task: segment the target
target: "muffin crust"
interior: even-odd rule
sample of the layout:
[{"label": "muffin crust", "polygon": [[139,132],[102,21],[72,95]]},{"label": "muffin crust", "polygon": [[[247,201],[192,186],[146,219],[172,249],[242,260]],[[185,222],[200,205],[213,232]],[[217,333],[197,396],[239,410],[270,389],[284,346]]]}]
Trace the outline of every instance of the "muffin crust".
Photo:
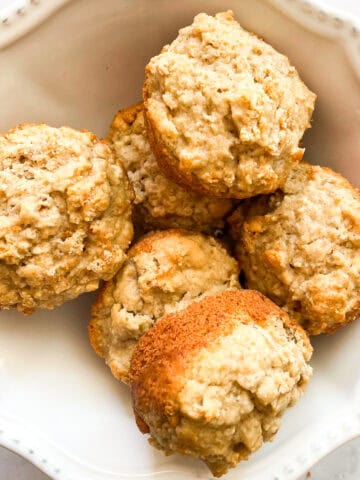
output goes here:
[{"label": "muffin crust", "polygon": [[311,367],[307,366],[312,350],[305,332],[287,314],[258,292],[247,290],[223,292],[192,304],[185,309],[166,315],[139,341],[132,358],[130,374],[130,380],[134,409],[138,425],[143,433],[151,433],[153,444],[168,454],[178,452],[200,458],[205,461],[215,476],[220,476],[262,446],[263,441],[270,440],[279,428],[280,418],[286,408],[294,404],[303,391],[311,373]]},{"label": "muffin crust", "polygon": [[136,231],[142,233],[157,229],[182,228],[209,233],[224,227],[224,216],[230,212],[234,202],[229,199],[223,199],[200,196],[181,187],[166,177],[159,167],[149,144],[144,121],[143,104],[140,103],[134,106],[118,112],[114,118],[110,128],[109,139],[117,158],[124,163],[132,186],[135,192],[134,221]]},{"label": "muffin crust", "polygon": [[246,278],[246,285],[250,288],[256,288],[284,308],[303,325],[310,334],[332,333],[360,315],[360,197],[359,190],[351,186],[348,181],[328,168],[302,163],[290,174],[283,191],[279,191],[268,197],[261,196],[243,203],[230,219],[232,234],[237,244],[237,258]]},{"label": "muffin crust", "polygon": [[213,17],[202,13],[196,16],[192,25],[180,30],[178,37],[147,65],[143,92],[149,139],[161,168],[176,181],[199,193],[231,198],[246,198],[262,193],[270,193],[283,185],[290,170],[302,157],[303,151],[298,145],[305,129],[309,127],[316,96],[308,90],[286,58],[256,36],[246,31],[234,20],[232,12],[222,12]]},{"label": "muffin crust", "polygon": [[125,260],[125,250],[132,239],[131,206],[132,192],[122,165],[115,160],[109,147],[89,132],[74,130],[68,127],[53,128],[43,124],[24,124],[0,136],[0,308],[14,307],[25,313],[30,313],[37,308],[52,308],[83,293],[97,288],[101,279],[110,279]]},{"label": "muffin crust", "polygon": [[150,329],[164,314],[182,308],[206,295],[213,294],[226,289],[239,288],[237,263],[227,252],[221,244],[213,238],[201,234],[183,230],[167,230],[147,235],[134,244],[128,253],[128,259],[114,279],[106,283],[93,307],[89,330],[90,341],[98,355],[104,358],[115,377],[127,382],[131,355],[140,337]]}]

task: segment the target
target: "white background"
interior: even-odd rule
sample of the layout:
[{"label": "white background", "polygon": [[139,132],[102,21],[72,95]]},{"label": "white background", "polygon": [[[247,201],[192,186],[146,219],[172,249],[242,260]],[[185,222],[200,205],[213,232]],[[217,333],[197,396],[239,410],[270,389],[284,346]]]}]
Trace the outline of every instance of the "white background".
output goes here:
[{"label": "white background", "polygon": [[[360,480],[360,438],[359,438],[341,447],[314,466],[308,474],[299,480]],[[0,448],[0,480],[48,480],[47,476],[43,474],[25,460],[10,452],[4,449]],[[324,0],[323,3],[335,6],[356,15],[360,16],[360,0]],[[0,8],[15,2],[19,2],[19,0],[0,0]]]}]

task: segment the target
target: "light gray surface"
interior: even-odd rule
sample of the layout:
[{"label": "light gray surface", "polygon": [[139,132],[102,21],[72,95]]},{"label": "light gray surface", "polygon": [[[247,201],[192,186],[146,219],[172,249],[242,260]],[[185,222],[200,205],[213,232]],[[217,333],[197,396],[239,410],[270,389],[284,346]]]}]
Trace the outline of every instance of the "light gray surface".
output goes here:
[{"label": "light gray surface", "polygon": [[[355,440],[346,444],[327,456],[311,469],[309,473],[298,480],[360,480],[360,438]],[[0,480],[46,480],[49,478],[25,460],[7,450],[0,448]]]},{"label": "light gray surface", "polygon": [[3,448],[0,448],[0,480],[47,480],[49,477],[41,472],[35,467],[31,464],[19,456]]},{"label": "light gray surface", "polygon": [[[360,438],[357,439],[342,446],[315,465],[308,474],[298,480],[360,480]],[[27,461],[3,448],[0,448],[0,480],[45,480],[49,478],[28,462]],[[326,0],[326,4],[335,6],[348,11],[356,15],[360,15],[360,4],[359,0]],[[17,0],[0,0],[0,8],[12,2]]]}]

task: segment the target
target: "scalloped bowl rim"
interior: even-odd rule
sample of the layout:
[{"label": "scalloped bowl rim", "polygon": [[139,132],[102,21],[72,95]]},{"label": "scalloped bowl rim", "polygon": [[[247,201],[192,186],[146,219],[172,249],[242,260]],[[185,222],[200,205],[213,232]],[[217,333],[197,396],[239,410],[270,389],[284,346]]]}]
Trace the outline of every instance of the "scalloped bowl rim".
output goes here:
[{"label": "scalloped bowl rim", "polygon": [[[0,445],[21,455],[56,480],[72,480],[81,478],[81,471],[93,474],[100,479],[104,471],[98,471],[84,464],[78,459],[71,458],[39,433],[32,431],[28,431],[26,427],[10,416],[0,414]],[[303,26],[323,36],[339,39],[354,70],[360,77],[360,19],[341,10],[327,5],[317,0],[265,0],[286,15],[294,19]],[[47,19],[51,15],[71,0],[48,0],[40,2],[33,0],[19,0],[13,8],[0,9],[0,50],[16,40]],[[306,460],[302,458],[298,459],[301,466],[294,470],[292,461],[284,462],[283,472],[272,478],[278,480],[290,480],[305,472],[315,463],[340,445],[360,435],[360,402],[355,401],[353,405],[353,411],[344,413],[340,421],[324,429],[324,441],[321,447],[313,450],[308,446]],[[171,472],[158,472],[150,475],[138,475],[142,477],[165,477]],[[181,472],[172,472],[172,478],[179,480],[189,476]],[[129,477],[116,474],[116,478],[127,478]],[[109,479],[114,473],[108,471]]]}]

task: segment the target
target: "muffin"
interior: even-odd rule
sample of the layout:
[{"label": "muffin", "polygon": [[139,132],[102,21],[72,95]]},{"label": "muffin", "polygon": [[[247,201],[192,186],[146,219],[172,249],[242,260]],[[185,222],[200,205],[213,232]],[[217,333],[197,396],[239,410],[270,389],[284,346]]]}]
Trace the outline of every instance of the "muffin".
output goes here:
[{"label": "muffin", "polygon": [[166,313],[183,308],[193,301],[226,289],[239,288],[237,262],[230,256],[222,245],[213,238],[201,234],[183,230],[168,230],[150,234],[139,240],[129,251],[127,260],[114,279],[104,285],[93,307],[89,330],[90,341],[97,354],[105,359],[114,376],[127,383],[131,355],[140,337],[145,333]]},{"label": "muffin", "polygon": [[67,127],[53,128],[44,124],[23,124],[0,136],[0,204],[1,208],[0,227],[0,308],[16,307],[19,311],[29,314],[37,308],[52,308],[83,293],[97,289],[100,280],[109,280],[125,261],[125,250],[132,239],[131,202],[133,194],[122,165],[116,161],[110,148],[89,132],[77,131]]},{"label": "muffin", "polygon": [[303,151],[298,145],[304,132],[310,125],[310,120],[314,106],[315,96],[302,82],[295,68],[291,66],[287,58],[253,34],[246,31],[234,20],[232,12],[223,12],[212,17],[203,13],[196,16],[192,25],[180,30],[178,37],[147,65],[143,95],[149,138],[161,168],[176,181],[201,194],[242,199],[264,193],[272,192],[283,185],[290,170],[302,157]]},{"label": "muffin", "polygon": [[360,195],[359,190],[350,185],[348,181],[328,168],[301,163],[290,175],[283,190],[268,196],[261,196],[244,202],[231,217],[232,234],[237,244],[237,256],[241,269],[245,276],[247,287],[259,290],[288,311],[290,315],[297,319],[310,334],[331,333],[360,315]]},{"label": "muffin", "polygon": [[229,213],[233,202],[228,199],[223,199],[200,196],[186,190],[167,178],[161,171],[151,150],[148,140],[144,121],[143,106],[141,103],[117,113],[111,125],[109,138],[118,159],[124,163],[132,186],[135,192],[134,219],[135,231],[144,233],[151,230],[173,228],[182,228],[209,233],[213,232],[224,227],[224,216]]},{"label": "muffin", "polygon": [[142,432],[151,434],[151,443],[168,454],[177,452],[199,458],[205,462],[215,476],[221,476],[240,461],[245,460],[276,434],[280,424],[280,418],[287,408],[293,405],[303,392],[312,372],[308,364],[312,351],[307,335],[285,312],[259,293],[251,290],[240,290],[223,292],[194,303],[183,310],[164,316],[139,342],[132,357],[130,373],[130,384],[134,410],[139,428]]}]

